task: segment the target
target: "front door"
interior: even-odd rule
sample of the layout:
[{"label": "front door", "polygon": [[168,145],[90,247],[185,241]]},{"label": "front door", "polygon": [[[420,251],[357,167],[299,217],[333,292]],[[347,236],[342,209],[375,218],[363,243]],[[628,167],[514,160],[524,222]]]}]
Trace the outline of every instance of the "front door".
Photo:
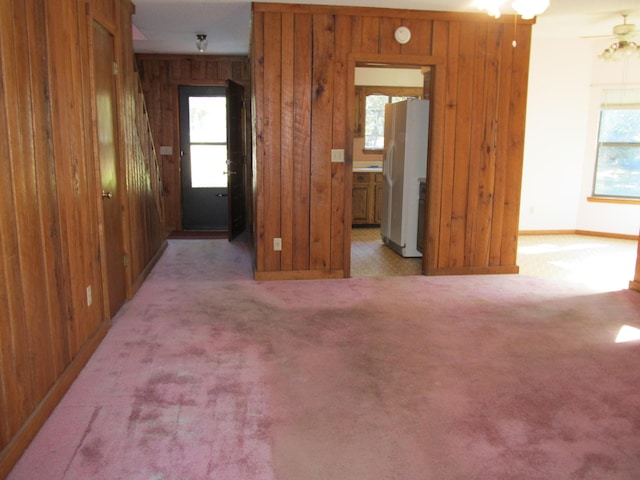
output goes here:
[{"label": "front door", "polygon": [[106,266],[110,316],[113,317],[126,299],[125,267],[121,201],[118,182],[119,179],[116,118],[116,73],[114,61],[114,38],[107,30],[94,21],[93,26],[93,47],[95,90],[95,103],[97,119],[98,150],[102,189],[102,197]]},{"label": "front door", "polygon": [[227,142],[226,92],[224,87],[180,87],[179,93],[181,150],[182,221],[183,230],[228,231]]}]

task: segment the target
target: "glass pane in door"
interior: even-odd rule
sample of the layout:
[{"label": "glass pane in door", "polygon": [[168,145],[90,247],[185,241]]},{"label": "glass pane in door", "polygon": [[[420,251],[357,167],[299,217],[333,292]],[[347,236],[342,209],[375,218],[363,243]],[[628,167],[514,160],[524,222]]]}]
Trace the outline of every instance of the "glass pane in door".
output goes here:
[{"label": "glass pane in door", "polygon": [[226,97],[222,96],[214,97],[195,97],[191,96],[189,99],[190,142],[193,143],[226,143],[226,136],[227,132],[226,128]]},{"label": "glass pane in door", "polygon": [[191,182],[192,188],[227,188],[227,149],[226,145],[191,145],[190,154],[191,152]]}]

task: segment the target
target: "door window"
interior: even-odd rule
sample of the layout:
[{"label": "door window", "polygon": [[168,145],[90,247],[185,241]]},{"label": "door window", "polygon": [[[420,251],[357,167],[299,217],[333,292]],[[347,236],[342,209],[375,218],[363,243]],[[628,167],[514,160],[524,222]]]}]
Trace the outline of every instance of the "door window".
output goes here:
[{"label": "door window", "polygon": [[221,96],[217,97],[205,97],[189,96],[189,118],[190,138],[191,188],[221,188],[227,186],[227,149],[226,98]]}]

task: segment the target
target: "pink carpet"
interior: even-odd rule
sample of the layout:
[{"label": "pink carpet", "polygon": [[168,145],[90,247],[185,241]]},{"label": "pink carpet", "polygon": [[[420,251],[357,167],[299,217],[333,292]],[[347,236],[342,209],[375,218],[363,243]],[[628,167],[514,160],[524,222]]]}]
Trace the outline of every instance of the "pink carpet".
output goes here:
[{"label": "pink carpet", "polygon": [[640,327],[640,293],[629,291],[597,293],[586,287],[515,275],[488,276],[359,278],[325,281],[253,282],[247,245],[219,240],[174,240],[135,298],[122,309],[100,347],[10,475],[8,479],[106,479],[337,480],[640,479],[640,343],[614,342],[622,326]]}]

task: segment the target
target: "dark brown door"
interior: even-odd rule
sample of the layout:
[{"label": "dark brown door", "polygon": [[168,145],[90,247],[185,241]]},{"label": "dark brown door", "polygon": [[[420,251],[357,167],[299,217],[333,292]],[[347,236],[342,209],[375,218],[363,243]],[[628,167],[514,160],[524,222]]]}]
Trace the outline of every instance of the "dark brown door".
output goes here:
[{"label": "dark brown door", "polygon": [[102,188],[102,200],[104,223],[105,250],[109,304],[109,313],[112,318],[124,302],[126,297],[121,197],[119,187],[116,112],[116,82],[114,62],[114,40],[112,35],[98,23],[93,22],[93,47],[95,86],[95,95],[97,122],[99,160]]},{"label": "dark brown door", "polygon": [[244,231],[246,224],[245,184],[246,154],[246,131],[244,93],[244,86],[227,79],[226,85],[227,111],[228,179],[229,239],[231,240]]}]

